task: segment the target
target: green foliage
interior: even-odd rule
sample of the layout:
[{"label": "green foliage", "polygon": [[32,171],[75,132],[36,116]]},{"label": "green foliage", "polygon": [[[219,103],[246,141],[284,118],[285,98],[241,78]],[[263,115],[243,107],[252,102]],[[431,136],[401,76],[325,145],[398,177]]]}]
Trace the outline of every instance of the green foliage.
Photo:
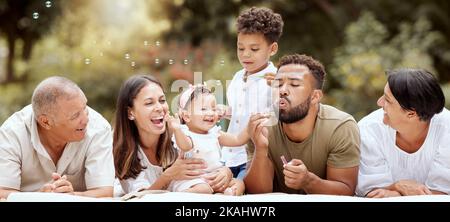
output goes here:
[{"label": "green foliage", "polygon": [[[17,41],[13,64],[18,82],[0,85],[0,123],[8,116],[30,102],[32,91],[38,82],[51,75],[64,75],[77,82],[87,95],[90,106],[102,113],[108,120],[112,120],[117,93],[124,80],[134,74],[152,74],[162,81],[170,104],[179,91],[170,89],[174,80],[184,79],[193,84],[193,72],[203,72],[202,80],[214,86],[217,82],[209,79],[220,80],[225,94],[226,80],[230,80],[235,72],[241,68],[236,57],[236,38],[235,21],[238,14],[246,8],[253,6],[267,6],[283,16],[285,23],[284,33],[279,43],[281,49],[271,61],[275,61],[284,54],[301,53],[311,55],[321,61],[328,70],[326,101],[354,115],[358,119],[376,108],[376,99],[381,95],[385,80],[384,70],[400,67],[417,67],[426,68],[439,75],[442,82],[449,82],[450,76],[447,71],[450,66],[450,24],[448,20],[449,3],[445,0],[413,0],[400,3],[389,0],[370,1],[362,0],[336,1],[299,0],[236,0],[230,1],[198,0],[136,0],[132,1],[114,0],[101,0],[53,1],[55,8],[44,8],[41,1],[0,1],[0,13],[7,19],[0,19],[0,23],[6,27],[15,24],[4,12],[6,3],[22,4],[27,9],[25,17],[29,17],[34,9],[41,10],[40,20],[32,20],[31,27],[43,37],[34,42],[30,60],[23,60],[20,52],[31,46],[23,40]],[[0,66],[6,68],[8,49],[6,36],[0,35]],[[372,11],[376,16],[361,12],[366,9]],[[6,76],[7,71],[0,70],[0,77]],[[223,96],[218,98],[220,103],[226,101]],[[24,24],[30,20],[18,18]],[[168,64],[171,58],[175,64]],[[156,41],[160,42],[161,46],[156,46]],[[446,95],[450,95],[446,86]]]},{"label": "green foliage", "polygon": [[32,87],[28,84],[24,86],[23,84],[13,83],[15,84],[10,84],[6,86],[0,87],[0,101],[0,123],[7,119],[11,114],[22,109],[26,105],[30,103],[31,99],[32,91]]},{"label": "green foliage", "polygon": [[437,32],[432,30],[429,22],[424,17],[420,18],[413,24],[404,23],[400,25],[398,34],[388,40],[390,34],[384,25],[377,21],[373,14],[369,12],[365,12],[361,16],[359,20],[349,25],[346,30],[344,44],[336,50],[334,63],[331,67],[330,74],[339,81],[341,87],[330,90],[328,101],[348,112],[352,114],[358,119],[377,108],[376,101],[383,93],[383,89],[386,83],[385,71],[397,68],[424,68],[436,74],[433,62],[428,50],[442,40],[442,36]]},{"label": "green foliage", "polygon": [[444,95],[446,99],[445,107],[448,109],[450,109],[450,83],[446,83],[448,84],[444,84],[442,87],[444,94]]}]

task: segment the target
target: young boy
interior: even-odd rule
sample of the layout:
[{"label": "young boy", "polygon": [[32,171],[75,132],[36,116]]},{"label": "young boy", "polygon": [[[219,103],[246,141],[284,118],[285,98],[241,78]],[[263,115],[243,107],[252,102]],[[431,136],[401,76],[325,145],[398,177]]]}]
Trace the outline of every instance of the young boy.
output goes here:
[{"label": "young boy", "polygon": [[[247,126],[251,113],[262,112],[269,112],[271,105],[271,90],[264,77],[267,73],[276,73],[277,69],[270,60],[271,56],[275,55],[278,49],[278,40],[282,34],[283,24],[282,17],[278,14],[267,8],[257,8],[253,7],[241,13],[237,20],[237,53],[239,61],[243,68],[241,71],[236,72],[227,90],[227,94],[228,106],[226,114],[231,114],[230,124],[227,132],[233,134],[238,134]],[[238,147],[224,147],[222,150],[222,158],[226,165],[231,169],[234,177],[242,180],[245,175],[247,159],[246,146]]]}]

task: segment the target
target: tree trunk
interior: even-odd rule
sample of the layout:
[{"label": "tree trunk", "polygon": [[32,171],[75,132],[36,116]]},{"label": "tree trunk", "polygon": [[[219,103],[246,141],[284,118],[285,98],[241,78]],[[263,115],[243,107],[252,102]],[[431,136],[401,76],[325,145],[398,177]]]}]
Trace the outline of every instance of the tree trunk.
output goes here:
[{"label": "tree trunk", "polygon": [[6,77],[4,82],[7,83],[12,82],[14,79],[15,74],[14,73],[14,67],[13,62],[14,64],[15,50],[15,46],[16,38],[15,34],[12,34],[10,33],[7,38],[8,44],[8,50],[9,50],[6,67]]},{"label": "tree trunk", "polygon": [[28,61],[31,57],[33,45],[34,41],[33,42],[33,37],[31,33],[26,33],[22,38],[23,42],[23,46],[22,57],[23,60]]}]

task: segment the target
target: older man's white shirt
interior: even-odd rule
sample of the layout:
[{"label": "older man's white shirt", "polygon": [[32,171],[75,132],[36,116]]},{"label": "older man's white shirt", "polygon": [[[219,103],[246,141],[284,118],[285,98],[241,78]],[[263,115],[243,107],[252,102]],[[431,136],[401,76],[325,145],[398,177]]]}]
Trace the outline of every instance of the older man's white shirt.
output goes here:
[{"label": "older man's white shirt", "polygon": [[75,191],[85,191],[93,188],[109,186],[113,186],[115,173],[112,152],[112,134],[110,124],[98,113],[89,107],[89,121],[85,138],[79,142],[73,142],[67,144],[61,157],[56,165],[54,163],[40,141],[37,129],[37,123],[34,118],[31,105],[29,105],[6,120],[0,129],[0,187],[10,188],[22,191],[38,191],[43,185],[52,181],[51,174],[55,172],[61,175],[66,175],[68,180],[71,182]]},{"label": "older man's white shirt", "polygon": [[361,161],[358,178],[358,183],[356,191],[357,195],[364,196],[373,189],[385,187],[403,179],[410,179],[426,185],[429,189],[444,192],[450,195],[450,113],[445,107],[442,112],[436,115],[432,118],[427,136],[421,148],[414,153],[406,153],[395,145],[396,131],[383,123],[383,117],[384,113],[382,109],[373,112],[361,120],[358,124],[360,129],[361,139]]}]

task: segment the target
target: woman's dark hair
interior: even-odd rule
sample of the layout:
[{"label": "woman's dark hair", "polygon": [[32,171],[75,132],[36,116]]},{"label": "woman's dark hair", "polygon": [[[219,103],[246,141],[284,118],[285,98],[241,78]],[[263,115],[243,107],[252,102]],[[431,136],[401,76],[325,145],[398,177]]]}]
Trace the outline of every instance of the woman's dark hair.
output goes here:
[{"label": "woman's dark hair", "polygon": [[[162,88],[161,83],[153,77],[148,75],[137,75],[129,78],[121,87],[117,100],[114,124],[113,153],[116,176],[120,179],[136,178],[142,170],[143,168],[138,157],[139,134],[135,122],[128,119],[128,110],[134,106],[133,102],[139,92],[146,86],[151,83],[156,84]],[[177,154],[172,145],[170,133],[166,124],[166,130],[159,138],[156,156],[158,163],[164,168],[169,166],[177,159]]]},{"label": "woman's dark hair", "polygon": [[439,113],[443,110],[445,103],[445,98],[442,90],[436,78],[428,71],[421,69],[397,69],[399,70],[387,71],[389,87],[393,95],[403,109],[413,111],[415,111],[422,121],[427,121],[431,119],[433,115]]}]

